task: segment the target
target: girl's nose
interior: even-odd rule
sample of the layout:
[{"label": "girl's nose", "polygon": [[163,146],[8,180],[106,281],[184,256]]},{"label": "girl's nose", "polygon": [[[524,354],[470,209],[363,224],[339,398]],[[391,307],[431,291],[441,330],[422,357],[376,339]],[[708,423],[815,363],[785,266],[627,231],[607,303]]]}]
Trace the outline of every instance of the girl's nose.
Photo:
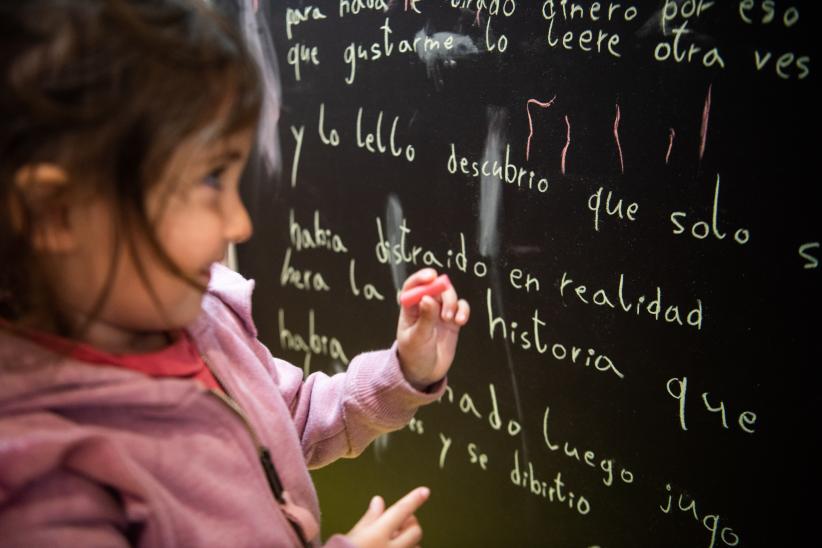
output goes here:
[{"label": "girl's nose", "polygon": [[228,241],[235,243],[241,243],[248,240],[253,233],[253,227],[248,212],[240,198],[239,193],[235,193],[234,198],[228,209],[225,227],[225,236]]}]

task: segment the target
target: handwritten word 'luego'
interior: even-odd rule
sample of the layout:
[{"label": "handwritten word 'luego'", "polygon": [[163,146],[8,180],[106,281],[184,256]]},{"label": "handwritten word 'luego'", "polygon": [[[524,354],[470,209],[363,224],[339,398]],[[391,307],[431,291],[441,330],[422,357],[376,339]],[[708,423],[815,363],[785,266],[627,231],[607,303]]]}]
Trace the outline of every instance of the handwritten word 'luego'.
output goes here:
[{"label": "handwritten word 'luego'", "polygon": [[[597,469],[596,456],[593,450],[585,450],[581,461],[578,447],[565,441],[563,445],[563,452],[565,456],[574,459],[579,462],[583,462],[588,466]],[[604,458],[599,462],[599,467],[604,474],[602,478],[603,483],[609,487],[613,485],[614,481],[614,473],[613,471],[614,459]],[[561,448],[558,443],[552,443],[549,437],[548,426],[550,408],[546,405],[545,411],[543,415],[543,435],[544,441],[548,449],[552,451],[557,451]],[[623,483],[628,484],[633,483],[634,479],[633,473],[626,468],[622,467],[619,474],[619,478]]]},{"label": "handwritten word 'luego'", "polygon": [[541,329],[547,325],[539,316],[539,310],[535,309],[531,317],[531,329],[520,329],[517,321],[508,322],[501,316],[495,316],[492,304],[492,290],[488,287],[486,297],[489,337],[493,340],[498,330],[503,340],[510,340],[511,344],[519,346],[523,350],[534,350],[540,354],[545,354],[549,351],[555,360],[568,363],[572,365],[578,364],[588,368],[592,366],[596,371],[612,373],[621,379],[625,377],[608,356],[599,353],[591,347],[586,350],[582,347],[571,345],[569,350],[568,346],[559,342],[550,343],[543,343],[546,339]]},{"label": "handwritten word 'luego'", "polygon": [[[624,274],[620,273],[616,296],[612,291],[611,295],[604,289],[597,289],[592,296],[588,297],[588,287],[583,284],[576,283],[569,277],[567,272],[563,272],[559,287],[560,294],[564,299],[567,286],[572,286],[572,291],[568,291],[568,295],[575,295],[580,302],[613,309],[619,309],[629,314],[633,309],[637,316],[644,312],[658,321],[662,317],[665,322],[684,326],[683,319],[678,305],[669,305],[663,309],[662,302],[662,291],[660,287],[656,287],[655,297],[646,303],[646,295],[640,295],[634,300],[625,298],[624,289]],[[702,299],[696,299],[696,305],[685,315],[685,321],[688,326],[701,330],[703,319]]]},{"label": "handwritten word 'luego'", "polygon": [[[737,546],[740,542],[740,537],[729,527],[724,527],[720,530],[719,528],[720,518],[719,514],[706,514],[702,519],[702,524],[710,534],[710,538],[708,548],[712,548],[716,545],[717,535],[717,531],[720,531],[720,538],[723,543],[728,546]],[[690,512],[698,524],[700,521],[695,500],[681,492],[678,497],[677,506],[680,511],[685,512]],[[665,488],[667,492],[667,502],[659,507],[662,512],[666,514],[670,514],[672,510],[672,489],[670,484],[666,484]],[[682,501],[685,496],[685,502]]]}]

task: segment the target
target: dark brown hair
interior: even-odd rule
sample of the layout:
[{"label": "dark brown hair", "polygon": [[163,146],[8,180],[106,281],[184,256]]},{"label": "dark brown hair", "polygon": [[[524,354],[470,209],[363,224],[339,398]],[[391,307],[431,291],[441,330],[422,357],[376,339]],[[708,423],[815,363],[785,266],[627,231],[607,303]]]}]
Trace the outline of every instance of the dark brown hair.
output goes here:
[{"label": "dark brown hair", "polygon": [[[53,199],[81,199],[92,194],[109,200],[117,221],[115,258],[124,249],[135,255],[134,233],[143,234],[153,250],[172,272],[184,277],[156,239],[145,209],[146,192],[159,181],[178,143],[216,121],[223,136],[255,125],[262,101],[256,68],[239,35],[201,0],[0,0],[0,144],[0,317],[14,324],[44,323],[61,332],[58,310],[30,244],[32,222],[37,215],[13,180],[22,167],[46,162],[58,165],[70,175],[65,194]],[[104,289],[94,309],[100,311],[108,292]]]}]

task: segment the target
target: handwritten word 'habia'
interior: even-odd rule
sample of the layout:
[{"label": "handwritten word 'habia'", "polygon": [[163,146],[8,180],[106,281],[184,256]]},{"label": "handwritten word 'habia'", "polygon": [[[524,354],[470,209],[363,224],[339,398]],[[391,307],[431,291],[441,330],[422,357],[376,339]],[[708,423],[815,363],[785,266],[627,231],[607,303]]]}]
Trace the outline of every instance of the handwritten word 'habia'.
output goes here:
[{"label": "handwritten word 'habia'", "polygon": [[294,209],[289,209],[289,234],[291,242],[297,251],[305,249],[326,249],[338,253],[346,253],[349,252],[341,237],[330,229],[323,227],[320,222],[319,210],[315,210],[313,217],[313,226],[309,228],[303,227],[295,218]]}]

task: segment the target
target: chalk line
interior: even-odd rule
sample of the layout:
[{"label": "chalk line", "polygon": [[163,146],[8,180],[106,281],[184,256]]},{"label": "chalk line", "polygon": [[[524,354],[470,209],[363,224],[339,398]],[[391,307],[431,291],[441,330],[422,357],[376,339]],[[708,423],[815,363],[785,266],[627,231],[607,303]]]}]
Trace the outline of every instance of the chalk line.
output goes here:
[{"label": "chalk line", "polygon": [[527,100],[526,105],[526,111],[528,119],[529,127],[529,134],[527,139],[526,150],[526,162],[529,158],[530,152],[530,145],[531,139],[533,135],[533,127],[532,120],[529,108],[529,105],[533,103],[543,108],[549,108],[556,98],[555,95],[551,100],[546,102],[542,102],[536,99],[532,98]]},{"label": "chalk line", "polygon": [[561,164],[561,171],[564,176],[566,172],[566,157],[568,149],[570,145],[570,124],[569,119],[566,114],[564,118],[566,125],[566,143],[562,151]]},{"label": "chalk line", "polygon": [[619,128],[620,117],[621,117],[619,104],[616,104],[616,114],[614,124],[614,136],[618,151],[621,171],[624,175],[624,164],[623,155],[619,138],[618,128]]},{"label": "chalk line", "polygon": [[666,166],[669,162],[669,160],[672,149],[673,143],[675,136],[675,131],[673,128],[669,128],[669,143],[665,159]]},{"label": "chalk line", "polygon": [[707,134],[710,113],[711,103],[712,84],[710,84],[708,90],[702,116],[702,122],[700,134],[700,138],[699,159],[702,160],[706,146]]}]

